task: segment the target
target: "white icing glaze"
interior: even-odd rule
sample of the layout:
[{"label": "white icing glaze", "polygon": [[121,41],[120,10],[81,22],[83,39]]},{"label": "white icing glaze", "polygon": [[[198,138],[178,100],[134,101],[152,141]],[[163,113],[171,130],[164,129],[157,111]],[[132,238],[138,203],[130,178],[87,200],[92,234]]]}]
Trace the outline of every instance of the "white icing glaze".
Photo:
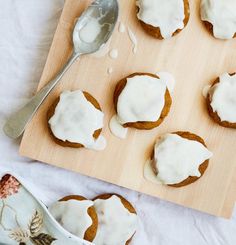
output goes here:
[{"label": "white icing glaze", "polygon": [[92,144],[91,149],[98,151],[101,151],[105,149],[107,145],[107,143],[106,138],[100,135],[93,145]]},{"label": "white icing glaze", "polygon": [[202,94],[204,98],[207,98],[208,93],[211,87],[211,85],[207,85],[203,87]]},{"label": "white icing glaze", "polygon": [[93,243],[97,245],[125,245],[126,241],[128,241],[136,231],[137,221],[137,215],[129,212],[124,206],[121,201],[117,196],[113,195],[113,196],[106,200],[98,199],[94,201],[94,205],[98,216],[98,221],[99,221],[97,233]]},{"label": "white icing glaze", "polygon": [[171,94],[174,90],[175,85],[176,81],[173,75],[169,73],[164,71],[161,71],[156,74],[156,75],[160,77],[160,79],[164,81],[165,82],[167,87],[170,93],[171,91]]},{"label": "white icing glaze", "polygon": [[231,76],[228,73],[222,74],[219,79],[219,83],[215,84],[209,91],[211,103],[211,107],[212,107],[214,112],[217,112],[218,116],[220,117],[221,121],[226,121],[232,123],[236,123],[236,75]]},{"label": "white icing glaze", "polygon": [[99,24],[99,20],[94,18],[91,18],[80,31],[79,34],[80,37],[82,41],[87,42],[85,43],[90,43],[94,42],[101,31],[101,25]]},{"label": "white icing glaze", "polygon": [[184,27],[184,21],[185,17],[184,8],[184,1],[182,0],[167,0],[169,1],[163,0],[137,0],[136,3],[139,8],[139,11],[137,15],[139,19],[146,23],[155,27],[159,27],[160,29],[161,34],[163,38],[170,38],[176,30],[185,28]]},{"label": "white icing glaze", "polygon": [[167,88],[165,82],[161,79],[156,78],[145,75],[138,75],[128,79],[125,87],[119,96],[118,100],[117,107],[118,120],[123,124],[128,122],[132,122],[145,121],[153,122],[158,120],[161,114],[163,108],[165,104],[165,93]]},{"label": "white icing glaze", "polygon": [[236,1],[234,0],[201,0],[201,18],[203,21],[207,21],[211,23],[213,26],[213,31],[214,35],[216,38],[225,39],[229,39],[233,38],[233,37],[236,32]]},{"label": "white icing glaze", "polygon": [[137,52],[138,47],[138,43],[137,39],[135,35],[129,27],[128,28],[128,34],[131,41],[133,45],[133,49],[132,50],[135,55]]},{"label": "white icing glaze", "polygon": [[62,226],[64,228],[71,233],[83,239],[86,231],[92,224],[92,220],[90,216],[88,214],[88,208],[93,206],[93,202],[88,200],[79,201],[77,200],[69,200],[67,201],[63,201],[57,202],[50,207],[49,206],[49,211],[53,216]]},{"label": "white icing glaze", "polygon": [[124,139],[126,138],[128,130],[128,128],[124,128],[119,122],[117,119],[117,115],[114,115],[111,119],[109,123],[109,127],[113,135],[114,135],[119,138]]},{"label": "white icing glaze", "polygon": [[176,184],[181,182],[190,176],[195,176],[200,177],[199,166],[206,160],[212,157],[212,153],[203,145],[197,141],[185,139],[175,134],[166,134],[159,139],[155,145],[154,152],[154,159],[158,172],[157,178],[164,184]]},{"label": "white icing glaze", "polygon": [[110,58],[115,59],[117,59],[118,55],[118,50],[116,49],[112,49],[109,54]]},{"label": "white icing glaze", "polygon": [[107,70],[107,72],[109,75],[113,73],[113,68],[111,67],[110,66]]},{"label": "white icing glaze", "polygon": [[153,182],[155,184],[159,184],[159,185],[163,183],[158,179],[153,170],[151,164],[151,159],[148,159],[145,164],[144,167],[144,178],[149,181]]},{"label": "white icing glaze", "polygon": [[99,129],[103,127],[103,122],[104,114],[99,110],[94,107],[85,97],[81,90],[71,92],[69,91],[63,92],[60,96],[60,100],[56,107],[54,116],[49,120],[50,127],[55,137],[64,141],[68,140],[67,141],[75,143],[79,143],[83,145],[87,148],[91,148],[92,149],[96,148],[96,142],[93,136],[94,132]]},{"label": "white icing glaze", "polygon": [[120,33],[124,33],[126,30],[126,29],[125,25],[121,22],[120,21],[118,29]]}]

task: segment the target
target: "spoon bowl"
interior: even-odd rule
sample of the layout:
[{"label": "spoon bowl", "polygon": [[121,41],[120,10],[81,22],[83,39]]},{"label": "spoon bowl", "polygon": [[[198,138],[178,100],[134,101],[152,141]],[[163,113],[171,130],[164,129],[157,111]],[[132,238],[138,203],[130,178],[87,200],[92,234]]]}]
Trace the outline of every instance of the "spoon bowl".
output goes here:
[{"label": "spoon bowl", "polygon": [[119,10],[118,4],[117,0],[96,0],[89,6],[79,18],[76,23],[73,33],[73,46],[74,51],[69,59],[57,76],[52,80],[44,87],[21,109],[12,115],[7,121],[3,129],[6,135],[10,137],[15,139],[19,137],[24,131],[27,124],[32,118],[33,116],[49,94],[58,83],[62,77],[71,66],[81,55],[93,53],[100,49],[109,39],[113,32],[118,18]]},{"label": "spoon bowl", "polygon": [[74,49],[75,53],[86,54],[93,53],[99,50],[101,46],[107,42],[113,32],[118,18],[119,8],[117,0],[95,0],[80,17],[77,21],[74,28],[73,35],[73,39]]}]

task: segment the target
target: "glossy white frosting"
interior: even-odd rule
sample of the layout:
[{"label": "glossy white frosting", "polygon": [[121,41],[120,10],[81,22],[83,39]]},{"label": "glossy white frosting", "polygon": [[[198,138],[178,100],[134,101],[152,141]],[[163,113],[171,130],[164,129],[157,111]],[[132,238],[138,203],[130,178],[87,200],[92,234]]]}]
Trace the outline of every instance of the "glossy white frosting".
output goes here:
[{"label": "glossy white frosting", "polygon": [[92,18],[91,18],[84,27],[80,30],[79,35],[82,41],[86,42],[87,43],[92,43],[94,42],[101,31],[101,26],[98,19]]},{"label": "glossy white frosting", "polygon": [[171,73],[165,71],[161,71],[155,74],[157,75],[157,76],[166,83],[166,85],[170,93],[172,93],[173,92],[175,87],[176,81],[174,77]]},{"label": "glossy white frosting", "polygon": [[236,123],[236,75],[231,76],[227,73],[224,74],[219,77],[219,83],[215,84],[214,86],[210,88],[209,92],[211,102],[211,106],[214,112],[216,112],[222,121],[226,121],[232,123]]},{"label": "glossy white frosting", "polygon": [[120,21],[119,24],[118,31],[121,33],[125,33],[126,29],[126,27],[123,23],[123,22]]},{"label": "glossy white frosting", "polygon": [[184,21],[185,17],[184,8],[184,1],[182,0],[137,0],[136,3],[139,8],[139,11],[137,15],[139,19],[146,23],[155,27],[159,27],[160,29],[161,34],[163,38],[170,38],[176,30],[185,28],[184,27]]},{"label": "glossy white frosting", "polygon": [[88,200],[79,201],[77,200],[69,200],[67,201],[59,201],[52,205],[49,209],[50,212],[53,216],[62,226],[64,228],[71,233],[81,238],[84,238],[85,233],[87,230],[92,224],[92,220],[90,216],[88,214],[88,208],[93,206],[93,202]]},{"label": "glossy white frosting", "polygon": [[91,148],[92,149],[96,148],[96,142],[93,136],[94,132],[99,129],[103,127],[103,123],[104,113],[94,107],[85,97],[82,91],[78,90],[73,92],[67,91],[63,92],[60,96],[60,100],[55,109],[55,112],[53,116],[49,121],[50,126],[53,133],[55,137],[61,140],[75,143],[79,143],[83,145],[87,148]]},{"label": "glossy white frosting", "polygon": [[129,212],[124,206],[119,198],[115,194],[108,199],[104,200],[98,199],[94,201],[94,206],[96,210],[98,217],[98,228],[96,236],[93,243],[97,245],[125,245],[126,241],[128,241],[136,231],[137,221],[137,215]]},{"label": "glossy white frosting", "polygon": [[229,39],[233,38],[233,37],[236,32],[236,1],[234,0],[201,0],[201,18],[203,21],[207,21],[211,23],[213,26],[213,31],[214,35],[216,38],[225,39]]},{"label": "glossy white frosting", "polygon": [[161,79],[160,79],[146,75],[138,75],[127,79],[127,83],[123,90],[119,96],[117,106],[117,110],[118,120],[123,124],[128,122],[132,122],[145,121],[153,122],[158,120],[164,107],[165,103],[165,95],[167,87],[165,82]]},{"label": "glossy white frosting", "polygon": [[132,30],[128,27],[128,33],[130,40],[131,41],[133,46],[132,51],[135,55],[136,54],[138,50],[138,41],[136,36]]},{"label": "glossy white frosting", "polygon": [[109,53],[110,58],[113,59],[117,59],[119,54],[117,49],[112,49]]},{"label": "glossy white frosting", "polygon": [[195,176],[200,177],[199,166],[206,160],[212,157],[212,153],[203,145],[197,141],[191,140],[186,139],[176,134],[166,134],[159,139],[156,143],[154,149],[154,157],[153,161],[158,171],[158,175],[155,177],[159,180],[164,184],[176,184],[181,182],[190,176]]},{"label": "glossy white frosting", "polygon": [[109,127],[113,135],[119,138],[124,139],[126,138],[128,130],[128,128],[123,127],[119,122],[117,118],[117,115],[114,115],[111,119],[109,123]]}]

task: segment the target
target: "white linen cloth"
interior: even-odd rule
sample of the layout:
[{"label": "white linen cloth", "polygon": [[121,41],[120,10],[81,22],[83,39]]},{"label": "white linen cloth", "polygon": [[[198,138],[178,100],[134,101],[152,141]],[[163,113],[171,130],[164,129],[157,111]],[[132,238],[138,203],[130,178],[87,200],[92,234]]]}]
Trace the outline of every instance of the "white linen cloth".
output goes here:
[{"label": "white linen cloth", "polygon": [[128,198],[134,205],[137,210],[139,217],[139,224],[137,232],[131,244],[138,245],[236,245],[236,208],[231,220],[227,220],[215,217],[176,205],[145,195],[109,184],[65,170],[60,169],[18,156],[18,151],[20,140],[15,141],[6,137],[1,130],[7,117],[14,111],[20,107],[30,98],[37,87],[54,33],[59,18],[64,4],[64,0],[0,0],[0,175],[7,169],[19,175],[29,183],[34,194],[46,204],[49,205],[57,199],[70,194],[79,194],[87,197],[92,198],[101,193],[116,192]]}]

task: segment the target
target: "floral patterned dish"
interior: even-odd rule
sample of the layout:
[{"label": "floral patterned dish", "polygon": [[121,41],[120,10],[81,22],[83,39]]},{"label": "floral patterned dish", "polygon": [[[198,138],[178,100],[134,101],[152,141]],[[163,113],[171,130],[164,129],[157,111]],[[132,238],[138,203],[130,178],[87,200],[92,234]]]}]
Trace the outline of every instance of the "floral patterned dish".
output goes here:
[{"label": "floral patterned dish", "polygon": [[30,192],[19,178],[9,174],[5,174],[0,181],[0,245],[13,245],[17,244],[22,245],[52,245],[86,245],[93,244],[76,237],[65,230],[64,230],[51,215],[48,211],[47,207]]}]

